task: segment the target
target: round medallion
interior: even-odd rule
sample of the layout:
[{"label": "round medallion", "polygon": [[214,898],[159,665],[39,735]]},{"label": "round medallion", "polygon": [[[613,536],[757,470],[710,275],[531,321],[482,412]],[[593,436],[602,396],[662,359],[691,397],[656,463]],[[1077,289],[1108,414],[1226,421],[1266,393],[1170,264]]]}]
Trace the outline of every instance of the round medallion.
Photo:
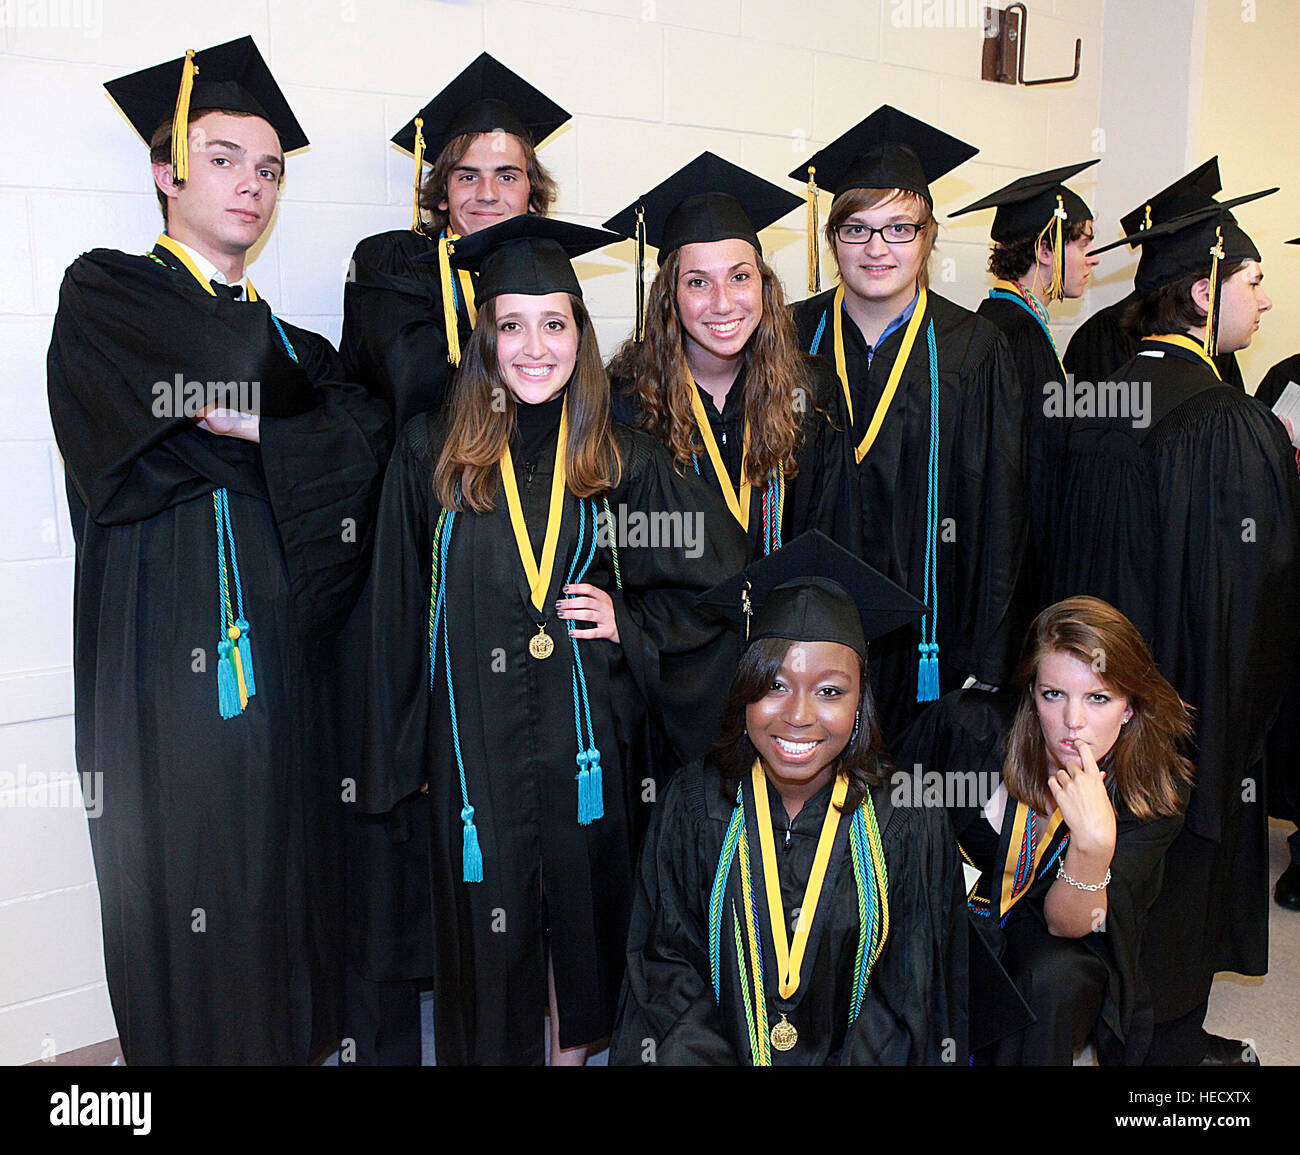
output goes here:
[{"label": "round medallion", "polygon": [[544,623],[538,623],[538,633],[530,638],[528,648],[530,655],[536,659],[542,660],[550,656],[554,649],[554,641],[546,634]]},{"label": "round medallion", "polygon": [[781,1021],[772,1027],[770,1033],[770,1040],[773,1047],[782,1052],[790,1051],[797,1044],[798,1036],[796,1028],[782,1015]]}]

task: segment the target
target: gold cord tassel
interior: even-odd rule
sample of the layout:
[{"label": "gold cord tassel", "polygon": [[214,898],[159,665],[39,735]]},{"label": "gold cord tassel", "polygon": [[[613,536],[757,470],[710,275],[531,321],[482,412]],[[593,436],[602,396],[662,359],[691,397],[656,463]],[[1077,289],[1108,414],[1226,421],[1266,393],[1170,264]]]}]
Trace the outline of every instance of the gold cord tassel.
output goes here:
[{"label": "gold cord tassel", "polygon": [[1144,220],[1139,231],[1144,231],[1152,227],[1151,203],[1146,203],[1144,210]]},{"label": "gold cord tassel", "polygon": [[808,269],[808,292],[813,293],[820,292],[819,238],[818,190],[815,179],[815,166],[808,166],[809,178],[807,188]]},{"label": "gold cord tassel", "polygon": [[445,232],[438,242],[438,257],[446,335],[448,349],[447,360],[454,365],[460,365],[460,347],[458,331],[458,319],[450,259],[457,236]]},{"label": "gold cord tassel", "polygon": [[414,164],[415,168],[413,206],[412,229],[418,232],[421,228],[420,197],[422,166],[425,148],[425,142],[422,130],[423,122],[422,117],[415,117]]},{"label": "gold cord tassel", "polygon": [[1062,299],[1064,295],[1063,286],[1064,245],[1063,228],[1067,215],[1063,205],[1063,198],[1057,194],[1057,207],[1053,213],[1053,219],[1049,226],[1052,232],[1053,257],[1052,262],[1052,278],[1047,290],[1047,298],[1048,302]]},{"label": "gold cord tassel", "polygon": [[638,343],[644,340],[645,332],[645,283],[644,278],[645,234],[644,207],[638,205],[635,235],[636,245],[636,307],[634,338]]},{"label": "gold cord tassel", "polygon": [[188,178],[188,122],[194,78],[199,71],[194,62],[195,50],[186,51],[172,126],[172,138],[171,142],[173,183],[181,186]]},{"label": "gold cord tassel", "polygon": [[1225,254],[1222,242],[1222,230],[1220,225],[1216,230],[1216,242],[1210,250],[1212,261],[1209,282],[1209,299],[1207,311],[1205,335],[1203,345],[1206,356],[1212,358],[1217,357],[1217,308],[1219,289],[1218,267]]}]

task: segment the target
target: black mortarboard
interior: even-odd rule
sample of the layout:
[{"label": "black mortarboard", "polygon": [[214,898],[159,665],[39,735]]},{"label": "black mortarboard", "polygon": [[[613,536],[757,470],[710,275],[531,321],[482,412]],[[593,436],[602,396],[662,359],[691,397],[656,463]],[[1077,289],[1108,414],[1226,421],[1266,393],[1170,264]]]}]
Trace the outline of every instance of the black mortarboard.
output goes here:
[{"label": "black mortarboard", "polygon": [[[1162,286],[1196,274],[1209,275],[1214,259],[1231,264],[1246,260],[1260,260],[1260,255],[1253,242],[1237,223],[1229,209],[1277,192],[1277,187],[1219,202],[1214,202],[1158,224],[1091,251],[1089,255],[1101,253],[1125,244],[1140,246],[1142,251],[1135,279],[1135,287],[1141,293],[1149,293]],[[1222,252],[1216,253],[1221,240]]]},{"label": "black mortarboard", "polygon": [[1289,240],[1283,243],[1295,245],[1300,245],[1300,237],[1296,237]]},{"label": "black mortarboard", "polygon": [[644,222],[645,242],[659,249],[659,263],[668,254],[686,244],[709,242],[731,238],[748,240],[761,254],[757,233],[801,205],[801,198],[707,150],[605,222],[605,227],[630,235],[635,234],[639,211]]},{"label": "black mortarboard", "polygon": [[[513,71],[485,52],[481,54],[424,106],[417,115],[421,120],[424,139],[435,143],[435,155],[451,139],[462,134],[504,131],[537,145],[571,118],[571,114]],[[416,152],[416,124],[414,118],[391,138],[392,142],[408,152]]]},{"label": "black mortarboard", "polygon": [[848,646],[865,659],[867,643],[922,616],[925,604],[815,529],[804,533],[777,551],[752,563],[745,570],[700,596],[700,602],[741,623],[748,622],[747,643],[764,638],[837,642]]},{"label": "black mortarboard", "polygon": [[836,195],[853,188],[895,188],[916,192],[933,205],[929,184],[976,155],[978,149],[928,124],[887,105],[882,106],[789,173],[791,179],[809,181],[809,168],[815,168],[815,181],[819,187],[829,189]]},{"label": "black mortarboard", "polygon": [[[618,234],[532,214],[524,214],[458,239],[451,250],[453,262],[459,267],[479,274],[474,297],[478,304],[507,292],[536,296],[562,291],[581,297],[581,288],[569,259],[625,238]],[[435,261],[436,255],[430,254],[427,259]]]},{"label": "black mortarboard", "polygon": [[1018,179],[975,202],[951,213],[951,217],[989,208],[997,208],[990,235],[995,242],[1006,243],[1020,239],[1037,237],[1052,221],[1059,204],[1066,214],[1065,221],[1084,221],[1092,219],[1092,211],[1078,195],[1064,185],[1064,181],[1098,162],[1100,157],[1089,161],[1062,167]]},{"label": "black mortarboard", "polygon": [[[160,124],[182,111],[188,124],[189,109],[210,109],[249,113],[265,119],[277,132],[282,150],[289,153],[310,143],[251,37],[245,37],[195,52],[105,83],[105,88],[147,144]],[[194,70],[192,88],[187,88],[190,70],[185,66],[192,55]]]},{"label": "black mortarboard", "polygon": [[1218,157],[1215,156],[1188,172],[1148,199],[1141,205],[1120,218],[1121,229],[1126,236],[1134,234],[1161,222],[1207,206],[1222,189],[1218,165]]}]

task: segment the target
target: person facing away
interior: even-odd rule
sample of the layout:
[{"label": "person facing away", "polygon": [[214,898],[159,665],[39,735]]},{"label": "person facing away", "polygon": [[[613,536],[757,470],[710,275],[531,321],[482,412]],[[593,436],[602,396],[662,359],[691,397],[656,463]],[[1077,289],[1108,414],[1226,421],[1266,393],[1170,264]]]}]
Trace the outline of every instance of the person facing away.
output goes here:
[{"label": "person facing away", "polygon": [[64,277],[48,358],[48,393],[77,549],[74,624],[77,762],[81,773],[102,774],[105,803],[89,826],[100,894],[108,987],[124,1055],[131,1065],[302,1063],[337,1042],[340,945],[339,785],[332,756],[321,659],[323,648],[346,619],[365,568],[391,423],[382,406],[343,381],[337,354],[325,339],[276,317],[246,274],[247,254],[271,222],[284,172],[284,153],[308,142],[251,38],[244,37],[106,84],[150,150],[166,230],[143,256],[99,248],[77,258]]},{"label": "person facing away", "polygon": [[1261,975],[1267,969],[1267,825],[1260,778],[1266,731],[1282,693],[1284,670],[1300,629],[1290,591],[1296,585],[1300,500],[1294,457],[1282,424],[1261,403],[1221,381],[1213,356],[1246,347],[1271,303],[1263,289],[1259,251],[1229,210],[1266,192],[1204,205],[1115,243],[1137,243],[1142,251],[1135,282],[1139,295],[1126,320],[1140,350],[1115,376],[1147,391],[1142,421],[1111,413],[1073,421],[1060,474],[1060,522],[1044,566],[1050,592],[1087,591],[1113,604],[1138,627],[1165,676],[1194,710],[1197,775],[1182,830],[1167,852],[1164,885],[1150,912],[1142,964],[1153,999],[1155,1024],[1148,1064],[1236,1063],[1257,1061],[1241,1043],[1208,1035],[1203,1028],[1213,975],[1222,970]]}]

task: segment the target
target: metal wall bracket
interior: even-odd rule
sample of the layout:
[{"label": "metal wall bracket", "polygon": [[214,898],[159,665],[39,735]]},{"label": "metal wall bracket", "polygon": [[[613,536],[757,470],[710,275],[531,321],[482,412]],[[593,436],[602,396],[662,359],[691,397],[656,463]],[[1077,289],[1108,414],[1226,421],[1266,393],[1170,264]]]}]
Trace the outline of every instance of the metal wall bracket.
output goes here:
[{"label": "metal wall bracket", "polygon": [[1009,4],[1005,11],[992,8],[985,8],[981,79],[1002,83],[1030,86],[1071,82],[1080,76],[1081,39],[1076,39],[1073,71],[1069,75],[1037,79],[1025,79],[1024,68],[1027,34],[1027,11],[1024,3]]}]

